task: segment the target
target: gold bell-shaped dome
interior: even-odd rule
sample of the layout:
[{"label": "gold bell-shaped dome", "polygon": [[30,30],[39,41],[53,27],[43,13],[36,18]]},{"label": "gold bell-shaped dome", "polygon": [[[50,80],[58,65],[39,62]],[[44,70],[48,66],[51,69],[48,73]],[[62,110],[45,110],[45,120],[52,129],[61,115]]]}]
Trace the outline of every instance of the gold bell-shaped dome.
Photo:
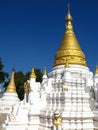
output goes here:
[{"label": "gold bell-shaped dome", "polygon": [[70,8],[68,5],[68,13],[66,17],[66,30],[62,41],[60,47],[57,52],[55,58],[54,63],[54,67],[57,66],[61,65],[65,65],[67,61],[69,64],[75,64],[80,65],[87,66],[85,56],[81,49],[74,33],[73,28],[72,21],[72,17],[70,13]]},{"label": "gold bell-shaped dome", "polygon": [[16,88],[14,79],[14,75],[15,69],[12,69],[12,76],[10,81],[6,90],[6,92],[16,93]]}]

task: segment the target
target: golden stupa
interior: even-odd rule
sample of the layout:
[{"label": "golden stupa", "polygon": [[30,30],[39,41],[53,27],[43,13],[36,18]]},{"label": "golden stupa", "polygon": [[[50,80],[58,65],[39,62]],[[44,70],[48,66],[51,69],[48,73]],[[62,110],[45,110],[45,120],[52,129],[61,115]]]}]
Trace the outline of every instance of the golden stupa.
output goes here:
[{"label": "golden stupa", "polygon": [[62,41],[59,49],[56,54],[54,62],[54,67],[57,66],[62,65],[66,65],[66,62],[70,63],[69,64],[69,65],[71,64],[75,64],[80,65],[87,66],[85,56],[81,49],[74,33],[73,28],[72,21],[72,17],[70,13],[70,6],[68,6],[68,13],[66,17],[66,30]]},{"label": "golden stupa", "polygon": [[35,72],[33,67],[31,73],[30,78],[36,78]]},{"label": "golden stupa", "polygon": [[14,79],[14,75],[15,69],[12,69],[12,76],[7,88],[6,92],[16,93],[16,88]]}]

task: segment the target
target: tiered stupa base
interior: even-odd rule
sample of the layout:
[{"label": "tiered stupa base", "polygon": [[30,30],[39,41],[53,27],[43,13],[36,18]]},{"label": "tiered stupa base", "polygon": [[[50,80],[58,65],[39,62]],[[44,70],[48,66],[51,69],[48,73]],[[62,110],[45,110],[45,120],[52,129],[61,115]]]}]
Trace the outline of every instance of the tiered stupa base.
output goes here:
[{"label": "tiered stupa base", "polygon": [[[61,126],[63,130],[94,130],[93,117],[93,112],[91,111],[90,100],[89,90],[87,90],[87,83],[85,79],[77,76],[80,73],[77,73],[76,77],[72,79],[68,80],[62,79],[57,80],[55,79],[52,84],[52,92],[48,94],[47,95],[47,99],[46,97],[47,102],[46,109],[41,111],[40,118],[40,122],[42,127],[43,125],[43,130],[47,128],[46,127],[51,129],[53,125],[53,115],[55,110],[58,109],[61,111],[62,115],[62,124]],[[89,74],[89,72],[85,74]],[[86,68],[85,66],[84,69]]]},{"label": "tiered stupa base", "polygon": [[18,103],[19,103],[20,100],[19,99],[17,93],[15,93],[5,92],[2,98],[1,99],[1,105],[0,103],[1,107],[1,111],[0,112],[3,113],[10,113],[12,110],[12,106]]}]

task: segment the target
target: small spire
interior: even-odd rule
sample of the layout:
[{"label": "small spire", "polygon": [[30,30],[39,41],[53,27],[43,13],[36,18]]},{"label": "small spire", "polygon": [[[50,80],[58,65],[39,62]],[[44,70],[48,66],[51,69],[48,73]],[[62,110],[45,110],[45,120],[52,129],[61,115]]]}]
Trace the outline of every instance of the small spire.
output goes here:
[{"label": "small spire", "polygon": [[43,77],[41,78],[46,79],[47,79],[47,77],[46,66],[44,69]]},{"label": "small spire", "polygon": [[47,75],[46,68],[45,66],[44,71],[44,75]]},{"label": "small spire", "polygon": [[33,66],[32,71],[30,77],[31,78],[36,78],[35,71],[34,73],[34,68]]},{"label": "small spire", "polygon": [[16,93],[16,88],[14,78],[15,68],[12,69],[12,74],[11,79],[8,85],[6,92]]},{"label": "small spire", "polygon": [[68,12],[66,18],[65,17],[66,23],[66,33],[70,31],[73,32],[72,19],[72,17],[70,13],[70,4],[68,2]]},{"label": "small spire", "polygon": [[66,22],[70,22],[68,21],[72,22],[72,17],[70,13],[70,4],[68,3],[67,7],[68,5],[68,12],[66,18]]},{"label": "small spire", "polygon": [[69,64],[67,60],[65,66],[67,68],[69,68]]},{"label": "small spire", "polygon": [[96,66],[95,74],[98,74],[98,66]]}]

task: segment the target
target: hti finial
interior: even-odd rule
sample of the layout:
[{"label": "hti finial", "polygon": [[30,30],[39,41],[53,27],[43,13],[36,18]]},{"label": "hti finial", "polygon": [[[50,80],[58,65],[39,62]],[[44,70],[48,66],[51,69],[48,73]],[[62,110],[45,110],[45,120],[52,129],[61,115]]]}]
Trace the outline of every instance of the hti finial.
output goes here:
[{"label": "hti finial", "polygon": [[13,72],[15,72],[15,64],[12,69]]},{"label": "hti finial", "polygon": [[68,9],[69,14],[70,12],[70,3],[68,3],[67,5]]},{"label": "hti finial", "polygon": [[70,3],[67,4],[68,10],[68,12],[66,18],[67,23],[70,22],[72,22],[72,17],[70,13]]}]

